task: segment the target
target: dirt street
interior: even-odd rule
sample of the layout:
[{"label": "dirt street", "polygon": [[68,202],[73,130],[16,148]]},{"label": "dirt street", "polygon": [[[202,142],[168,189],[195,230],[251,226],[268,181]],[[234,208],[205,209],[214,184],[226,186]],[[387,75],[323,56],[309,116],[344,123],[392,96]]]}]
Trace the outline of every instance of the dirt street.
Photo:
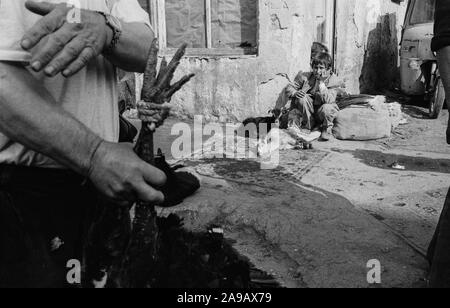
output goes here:
[{"label": "dirt street", "polygon": [[[184,218],[187,230],[204,231],[210,224],[219,225],[224,229],[225,237],[234,241],[234,248],[242,255],[248,258],[257,268],[274,276],[285,287],[372,287],[367,283],[368,260],[380,260],[382,267],[382,287],[424,287],[428,265],[424,257],[427,247],[432,236],[450,184],[450,147],[445,142],[445,128],[448,112],[444,111],[440,120],[430,120],[426,118],[424,108],[408,106],[403,109],[407,115],[408,123],[399,127],[391,139],[371,142],[350,142],[334,140],[328,143],[316,143],[314,151],[285,151],[281,153],[281,165],[275,170],[262,170],[257,162],[220,159],[185,162],[202,180],[202,189],[181,206],[171,211],[162,210],[162,216],[174,212]],[[156,142],[168,152],[173,138],[166,138],[174,121],[170,121],[163,129],[159,130]],[[392,169],[393,164],[403,166],[405,170]]]}]

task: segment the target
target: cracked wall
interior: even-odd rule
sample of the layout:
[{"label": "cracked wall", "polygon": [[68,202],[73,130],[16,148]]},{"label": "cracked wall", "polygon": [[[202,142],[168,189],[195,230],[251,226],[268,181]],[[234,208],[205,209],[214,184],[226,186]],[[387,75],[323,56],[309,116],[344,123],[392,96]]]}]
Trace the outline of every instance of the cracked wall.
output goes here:
[{"label": "cracked wall", "polygon": [[345,80],[347,88],[351,93],[372,93],[378,90],[396,87],[399,82],[399,46],[401,38],[401,31],[405,18],[407,1],[400,4],[387,0],[372,1],[350,0],[339,0],[337,7],[336,33],[337,37],[337,70],[340,76]]},{"label": "cracked wall", "polygon": [[[196,77],[181,91],[173,98],[174,112],[177,116],[188,117],[195,115],[204,115],[207,121],[240,121],[251,116],[266,116],[269,109],[273,108],[279,95],[287,83],[289,78],[293,79],[299,70],[310,70],[309,63],[314,30],[314,10],[315,0],[259,0],[259,52],[257,56],[226,57],[187,57],[182,62],[177,77],[190,72],[196,73]],[[348,89],[353,93],[379,87],[396,78],[396,66],[398,55],[398,48],[393,48],[393,43],[397,44],[405,9],[404,5],[400,6],[388,0],[374,0],[381,3],[376,22],[367,22],[367,1],[357,0],[339,0],[337,7],[337,26],[338,42],[337,46],[338,72],[345,79]],[[381,43],[391,47],[380,48]],[[386,63],[386,56],[391,60]]]}]

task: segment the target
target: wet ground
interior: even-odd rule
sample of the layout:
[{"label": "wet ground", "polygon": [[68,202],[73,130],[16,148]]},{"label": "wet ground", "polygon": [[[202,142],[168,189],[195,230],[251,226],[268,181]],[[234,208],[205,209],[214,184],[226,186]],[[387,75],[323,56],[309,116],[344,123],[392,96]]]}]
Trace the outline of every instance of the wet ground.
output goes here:
[{"label": "wet ground", "polygon": [[310,164],[327,158],[327,155],[316,156],[311,155],[305,160],[298,161],[299,153],[288,151],[282,153],[284,163],[275,171],[261,170],[256,162],[219,159],[191,162],[189,168],[202,178],[202,189],[180,207],[163,213],[172,212],[184,218],[188,230],[202,230],[204,225],[213,224],[223,227],[225,237],[234,241],[233,247],[241,254],[246,256],[258,269],[271,275],[284,287],[369,287],[366,278],[368,260],[380,259],[384,267],[383,275],[386,287],[422,286],[426,265],[421,256],[371,216],[359,211],[349,200],[335,193],[303,183],[301,178],[308,177],[307,172],[301,172]]},{"label": "wet ground", "polygon": [[[382,287],[425,287],[428,265],[424,257],[442,208],[450,183],[450,148],[445,142],[445,128],[448,114],[446,110],[439,120],[431,120],[426,117],[426,107],[405,106],[408,123],[399,127],[389,139],[361,142],[332,141],[328,143],[316,143],[314,151],[286,151],[282,153],[282,164],[274,171],[261,170],[260,165],[252,161],[237,161],[227,159],[186,161],[188,168],[202,179],[202,190],[172,211],[162,210],[161,215],[175,213],[185,220],[185,229],[202,235],[210,224],[220,226],[236,255],[246,258],[245,262],[271,281],[272,277],[284,287],[372,287],[366,281],[367,261],[377,259],[382,263]],[[172,119],[158,131],[155,139],[157,147],[161,147],[169,158],[172,142],[179,136],[170,136],[171,127],[179,121]]]},{"label": "wet ground", "polygon": [[[409,156],[396,154],[386,153],[379,151],[375,151],[358,149],[359,150],[349,151],[346,152],[350,153],[357,159],[369,166],[388,170],[392,170],[408,172],[414,172],[416,171],[425,172],[450,173],[450,159],[433,159],[425,157]],[[332,149],[334,152],[345,153],[346,151],[340,149]]]}]

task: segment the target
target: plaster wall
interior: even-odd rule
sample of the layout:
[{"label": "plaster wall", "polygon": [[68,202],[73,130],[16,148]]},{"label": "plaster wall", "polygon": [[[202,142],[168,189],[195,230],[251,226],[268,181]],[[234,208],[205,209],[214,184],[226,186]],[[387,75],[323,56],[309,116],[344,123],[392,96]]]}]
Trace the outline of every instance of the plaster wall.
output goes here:
[{"label": "plaster wall", "polygon": [[[192,72],[197,75],[183,90],[176,94],[172,102],[174,106],[173,111],[177,116],[190,117],[203,114],[208,121],[241,121],[247,117],[264,116],[275,104],[279,96],[289,79],[293,79],[299,70],[309,70],[311,46],[314,40],[315,14],[314,8],[318,2],[314,0],[260,0],[259,4],[258,55],[229,57],[188,57],[183,60],[176,77]],[[369,93],[378,89],[392,87],[398,82],[399,45],[401,30],[406,10],[406,1],[400,4],[389,0],[337,0],[336,17],[336,67],[338,74],[345,80],[349,93]]]}]

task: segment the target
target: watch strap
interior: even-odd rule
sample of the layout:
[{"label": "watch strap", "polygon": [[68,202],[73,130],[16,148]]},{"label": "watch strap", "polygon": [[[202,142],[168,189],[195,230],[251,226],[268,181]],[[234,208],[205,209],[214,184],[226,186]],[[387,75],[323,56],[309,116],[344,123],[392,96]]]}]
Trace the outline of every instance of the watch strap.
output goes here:
[{"label": "watch strap", "polygon": [[105,19],[106,24],[113,32],[113,36],[108,46],[104,51],[105,54],[111,54],[115,49],[119,42],[122,32],[122,30],[112,23],[110,19],[112,18],[112,16],[101,11],[97,13],[100,13]]}]

